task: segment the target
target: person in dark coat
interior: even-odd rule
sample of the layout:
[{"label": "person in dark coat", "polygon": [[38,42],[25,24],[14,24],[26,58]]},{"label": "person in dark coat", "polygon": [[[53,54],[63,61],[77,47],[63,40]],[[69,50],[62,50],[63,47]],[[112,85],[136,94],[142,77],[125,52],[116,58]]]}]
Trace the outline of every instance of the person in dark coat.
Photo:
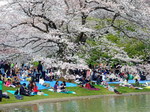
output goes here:
[{"label": "person in dark coat", "polygon": [[23,83],[20,88],[20,95],[30,96],[30,94],[31,92],[27,89],[26,84],[27,83]]},{"label": "person in dark coat", "polygon": [[41,61],[39,61],[38,68],[37,66],[38,73],[42,73],[43,67],[41,63]]}]

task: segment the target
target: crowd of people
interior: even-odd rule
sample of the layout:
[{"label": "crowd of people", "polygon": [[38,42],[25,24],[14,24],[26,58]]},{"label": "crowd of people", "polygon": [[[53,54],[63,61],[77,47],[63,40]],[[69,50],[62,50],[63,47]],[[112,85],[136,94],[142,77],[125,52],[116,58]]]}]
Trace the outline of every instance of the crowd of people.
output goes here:
[{"label": "crowd of people", "polygon": [[[4,86],[8,87],[12,87],[14,88],[19,87],[19,89],[14,93],[17,94],[18,92],[22,95],[30,96],[32,92],[33,93],[37,93],[39,91],[37,86],[36,83],[37,82],[42,85],[47,87],[51,87],[48,83],[45,83],[45,81],[49,81],[56,80],[61,77],[64,77],[64,79],[66,75],[59,71],[58,69],[54,68],[45,68],[43,63],[40,60],[36,67],[31,64],[23,64],[19,67],[17,63],[11,63],[7,61],[0,61],[0,76]],[[98,66],[93,69],[78,69],[72,70],[71,68],[68,72],[69,76],[72,77],[73,81],[77,83],[83,87],[89,87],[89,82],[93,82],[99,85],[105,85],[107,81],[108,82],[119,81],[124,81],[124,80],[128,81],[130,79],[134,79],[137,81],[141,79],[140,75],[138,73],[122,72],[119,69],[119,67],[114,69],[109,69],[106,67]],[[54,90],[55,91],[65,91],[66,84],[64,81],[60,86],[57,81],[54,87],[52,87]],[[20,82],[25,80],[29,82],[28,86],[24,83],[25,84],[21,84]],[[0,87],[0,95],[1,93],[1,85]],[[90,85],[91,87],[93,86],[91,85]],[[0,96],[1,98],[1,94]]]}]

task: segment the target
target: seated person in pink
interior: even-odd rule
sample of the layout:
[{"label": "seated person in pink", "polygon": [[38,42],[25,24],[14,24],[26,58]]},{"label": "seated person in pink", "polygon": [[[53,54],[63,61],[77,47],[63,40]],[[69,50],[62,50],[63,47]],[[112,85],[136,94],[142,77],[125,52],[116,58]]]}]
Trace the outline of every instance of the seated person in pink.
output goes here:
[{"label": "seated person in pink", "polygon": [[15,88],[14,84],[13,86],[11,80],[12,79],[8,79],[5,83],[6,88],[7,87],[11,87]]}]

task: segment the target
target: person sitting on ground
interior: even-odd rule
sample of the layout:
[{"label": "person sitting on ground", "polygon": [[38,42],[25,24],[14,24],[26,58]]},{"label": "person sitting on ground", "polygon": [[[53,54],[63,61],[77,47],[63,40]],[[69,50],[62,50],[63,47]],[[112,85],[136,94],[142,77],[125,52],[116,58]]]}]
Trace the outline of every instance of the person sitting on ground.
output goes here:
[{"label": "person sitting on ground", "polygon": [[33,87],[32,92],[36,93],[39,92],[38,88],[35,82],[33,82]]},{"label": "person sitting on ground", "polygon": [[60,89],[62,91],[66,91],[66,82],[64,80],[62,84],[61,82]]},{"label": "person sitting on ground", "polygon": [[59,85],[59,84],[57,80],[56,82],[53,89],[54,89],[54,92],[60,92],[61,91]]},{"label": "person sitting on ground", "polygon": [[7,79],[6,83],[5,81],[5,86],[7,87],[11,87],[15,88],[15,85],[12,84],[11,79]]},{"label": "person sitting on ground", "polygon": [[50,87],[50,84],[46,83],[45,84],[44,78],[41,77],[39,81],[39,84],[44,85],[42,86]]},{"label": "person sitting on ground", "polygon": [[[20,92],[20,95],[30,96],[30,92],[31,93],[28,89],[27,90],[26,83],[23,83],[20,88],[18,92]],[[16,92],[15,92],[16,94],[18,93]]]},{"label": "person sitting on ground", "polygon": [[31,80],[27,87],[30,92],[32,92],[33,88],[33,82]]}]

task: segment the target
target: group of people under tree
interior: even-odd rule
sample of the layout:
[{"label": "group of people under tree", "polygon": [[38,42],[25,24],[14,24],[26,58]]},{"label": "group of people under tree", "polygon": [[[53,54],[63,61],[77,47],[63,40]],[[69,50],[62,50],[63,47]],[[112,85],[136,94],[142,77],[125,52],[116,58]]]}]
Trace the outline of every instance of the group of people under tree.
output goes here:
[{"label": "group of people under tree", "polygon": [[[2,79],[3,83],[6,87],[11,87],[16,88],[14,87],[19,87],[19,89],[17,89],[16,94],[19,92],[21,95],[30,96],[32,92],[33,93],[37,93],[39,91],[37,86],[36,83],[37,82],[42,85],[48,87],[50,87],[54,89],[55,92],[60,91],[66,91],[66,83],[64,82],[59,85],[57,81],[53,88],[48,83],[45,83],[45,80],[49,81],[53,81],[51,80],[55,79],[53,73],[54,75],[54,70],[50,68],[46,68],[44,67],[42,62],[40,60],[38,63],[37,67],[29,66],[26,64],[22,64],[21,68],[20,66],[19,68],[17,63],[14,64],[7,61],[1,61],[0,64],[0,75]],[[81,86],[95,88],[90,82],[95,80],[96,84],[101,85],[105,82],[111,81],[110,82],[116,81],[120,81],[127,80],[133,76],[132,79],[135,79],[137,84],[140,79],[140,77],[139,75],[135,73],[131,74],[130,72],[122,72],[117,69],[112,69],[104,68],[100,66],[95,67],[97,68],[91,69],[81,69],[69,70],[69,73],[74,75],[75,77],[75,83],[77,80],[79,81]],[[31,83],[29,83],[27,86],[24,82],[24,84],[19,83],[23,80],[26,80]],[[115,91],[116,91],[116,89],[112,89]],[[1,86],[0,88],[1,90]]]}]

